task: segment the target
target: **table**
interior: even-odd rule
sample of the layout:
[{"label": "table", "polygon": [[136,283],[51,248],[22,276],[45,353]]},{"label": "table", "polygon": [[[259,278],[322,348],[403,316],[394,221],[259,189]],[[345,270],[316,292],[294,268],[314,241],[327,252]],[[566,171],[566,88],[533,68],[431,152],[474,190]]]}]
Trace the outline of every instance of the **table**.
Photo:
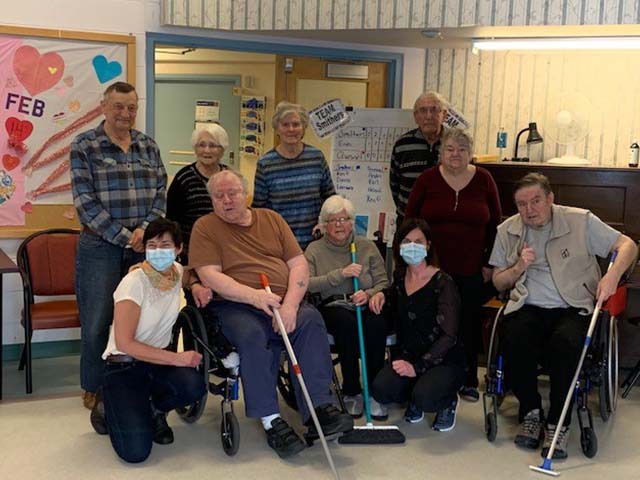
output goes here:
[{"label": "table", "polygon": [[0,401],[2,398],[2,360],[3,356],[2,341],[3,317],[3,275],[6,273],[15,273],[19,272],[17,265],[10,259],[2,249],[0,249]]}]

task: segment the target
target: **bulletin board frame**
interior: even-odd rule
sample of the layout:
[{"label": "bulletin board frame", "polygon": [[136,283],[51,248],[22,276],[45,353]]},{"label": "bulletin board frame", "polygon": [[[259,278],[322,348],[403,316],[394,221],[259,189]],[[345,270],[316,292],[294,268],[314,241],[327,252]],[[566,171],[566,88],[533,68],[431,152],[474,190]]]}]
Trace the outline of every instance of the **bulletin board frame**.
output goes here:
[{"label": "bulletin board frame", "polygon": [[[136,37],[131,34],[127,35],[76,31],[57,29],[46,29],[4,25],[0,24],[0,35],[20,36],[27,38],[35,38],[66,41],[73,40],[77,41],[116,44],[126,46],[126,74],[127,82],[135,86],[136,68]],[[0,226],[0,239],[19,238],[25,238],[35,232],[50,228],[79,228],[79,222],[76,215],[72,218],[67,218],[63,215],[72,208],[72,204],[62,204],[58,205],[33,205],[32,211],[25,216],[25,225],[19,226]]]}]

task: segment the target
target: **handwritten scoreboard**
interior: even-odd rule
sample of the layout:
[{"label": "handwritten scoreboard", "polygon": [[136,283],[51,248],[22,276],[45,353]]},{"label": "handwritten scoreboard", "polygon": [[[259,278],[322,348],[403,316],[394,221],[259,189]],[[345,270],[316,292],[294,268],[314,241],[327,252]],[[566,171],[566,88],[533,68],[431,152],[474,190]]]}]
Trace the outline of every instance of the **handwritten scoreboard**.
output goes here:
[{"label": "handwritten scoreboard", "polygon": [[391,156],[394,144],[398,137],[415,126],[411,110],[391,109],[355,109],[349,113],[352,118],[351,122],[336,133],[333,138],[331,162],[332,175],[336,191],[353,202],[356,212],[356,233],[372,238],[375,231],[381,231],[386,242],[391,240],[395,229],[395,207],[389,187],[389,170]]}]

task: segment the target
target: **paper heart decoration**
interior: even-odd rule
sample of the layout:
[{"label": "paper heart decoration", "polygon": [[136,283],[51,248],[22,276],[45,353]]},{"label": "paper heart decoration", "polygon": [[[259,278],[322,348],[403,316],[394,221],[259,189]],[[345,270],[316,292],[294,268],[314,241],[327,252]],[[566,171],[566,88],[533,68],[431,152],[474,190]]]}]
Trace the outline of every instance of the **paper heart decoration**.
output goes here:
[{"label": "paper heart decoration", "polygon": [[104,55],[98,55],[93,58],[92,61],[93,66],[98,78],[99,82],[103,84],[119,76],[122,72],[122,67],[120,63],[116,61],[109,62]]},{"label": "paper heart decoration", "polygon": [[62,215],[64,215],[62,216],[70,220],[72,220],[76,217],[76,213],[75,210],[71,209],[68,209],[70,210],[66,210]]},{"label": "paper heart decoration", "polygon": [[17,85],[16,81],[12,78],[8,78],[5,83],[5,86],[8,88],[13,88],[17,87]]},{"label": "paper heart decoration", "polygon": [[74,78],[71,74],[63,79],[63,81],[67,87],[73,87],[74,83]]},{"label": "paper heart decoration", "polygon": [[75,112],[76,112],[80,109],[81,105],[79,101],[80,100],[73,100],[68,103],[68,107],[70,111]]},{"label": "paper heart decoration", "polygon": [[33,125],[30,121],[26,120],[21,120],[15,117],[9,117],[5,122],[5,128],[11,140],[17,143],[22,142],[30,136],[33,130]]},{"label": "paper heart decoration", "polygon": [[12,155],[8,154],[4,154],[2,158],[2,163],[6,170],[10,171],[17,167],[20,163],[20,161],[19,157]]},{"label": "paper heart decoration", "polygon": [[68,89],[64,86],[60,86],[55,89],[55,92],[59,97],[63,97],[67,90]]},{"label": "paper heart decoration", "polygon": [[61,56],[57,53],[51,52],[41,55],[36,48],[26,45],[18,48],[15,53],[13,61],[13,69],[16,76],[20,82],[32,96],[34,96],[53,87],[62,78],[64,71],[64,62]]},{"label": "paper heart decoration", "polygon": [[33,207],[32,203],[27,201],[20,207],[21,210],[26,213],[32,213],[33,209]]}]

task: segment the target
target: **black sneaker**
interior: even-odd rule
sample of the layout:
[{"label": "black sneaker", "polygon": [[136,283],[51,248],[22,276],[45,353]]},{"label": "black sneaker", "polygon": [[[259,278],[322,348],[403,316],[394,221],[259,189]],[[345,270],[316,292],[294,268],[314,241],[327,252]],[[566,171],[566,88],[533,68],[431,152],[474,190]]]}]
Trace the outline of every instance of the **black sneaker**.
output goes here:
[{"label": "black sneaker", "polygon": [[420,409],[411,401],[410,401],[404,414],[404,418],[406,422],[414,424],[422,422],[424,419],[424,412]]},{"label": "black sneaker", "polygon": [[537,449],[539,446],[544,433],[543,428],[543,419],[540,409],[534,409],[526,414],[520,427],[520,430],[514,440],[515,444],[521,447],[529,449]]},{"label": "black sneaker", "polygon": [[474,387],[463,386],[459,390],[459,394],[460,398],[473,403],[478,402],[480,397],[478,390]]},{"label": "black sneaker", "polygon": [[153,415],[153,425],[154,431],[153,442],[161,445],[165,445],[173,443],[174,439],[174,435],[172,430],[169,426],[166,419],[167,413],[162,412],[158,412]]},{"label": "black sneaker", "polygon": [[91,424],[94,430],[100,435],[104,435],[108,433],[107,425],[105,420],[105,416],[104,403],[102,395],[102,387],[99,387],[95,395],[95,402],[91,410],[90,419]]},{"label": "black sneaker", "polygon": [[[340,412],[333,404],[327,404],[319,406],[315,409],[320,425],[325,436],[334,435],[338,433],[343,433],[352,430],[354,426],[354,422],[352,417],[349,414]],[[306,423],[308,427],[307,435],[314,437],[319,435],[311,417]]]},{"label": "black sneaker", "polygon": [[434,421],[432,425],[432,429],[436,431],[445,432],[451,431],[454,427],[456,422],[456,415],[458,404],[458,397],[456,397],[449,406],[437,412]]},{"label": "black sneaker", "polygon": [[289,426],[285,420],[279,417],[271,421],[271,428],[267,430],[266,429],[268,445],[277,452],[280,458],[286,458],[294,455],[307,448],[300,438],[293,429]]}]

